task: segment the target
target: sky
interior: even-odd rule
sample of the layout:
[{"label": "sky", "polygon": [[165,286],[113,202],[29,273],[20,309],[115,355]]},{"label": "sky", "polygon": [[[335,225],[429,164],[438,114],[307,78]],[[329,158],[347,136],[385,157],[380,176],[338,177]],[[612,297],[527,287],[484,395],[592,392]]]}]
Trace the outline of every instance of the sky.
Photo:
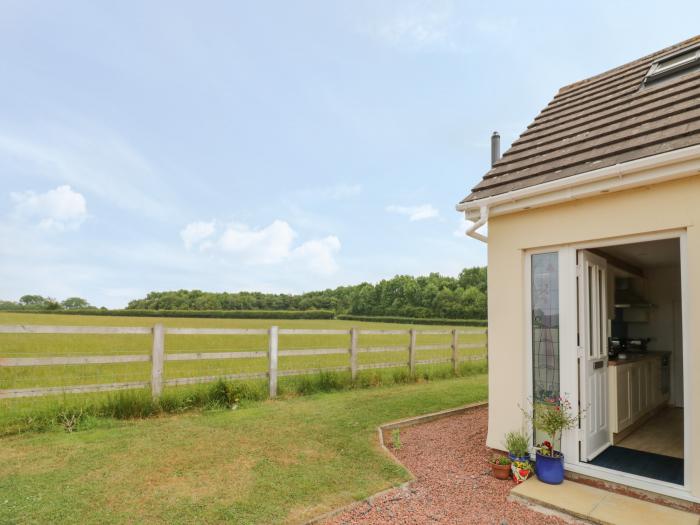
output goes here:
[{"label": "sky", "polygon": [[0,299],[13,300],[31,292],[54,297],[82,296],[97,306],[121,307],[153,290],[261,291],[295,293],[388,278],[398,274],[458,273],[462,268],[486,264],[486,245],[464,235],[466,224],[454,207],[489,168],[489,136],[498,129],[505,149],[563,85],[594,75],[697,34],[700,2],[579,2],[355,1],[45,2],[0,0]]}]

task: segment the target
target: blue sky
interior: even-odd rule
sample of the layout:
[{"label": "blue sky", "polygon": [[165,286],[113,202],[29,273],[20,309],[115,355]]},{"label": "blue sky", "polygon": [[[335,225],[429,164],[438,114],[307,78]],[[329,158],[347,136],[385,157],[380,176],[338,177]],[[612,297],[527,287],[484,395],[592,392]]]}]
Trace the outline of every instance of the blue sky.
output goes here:
[{"label": "blue sky", "polygon": [[506,147],[563,85],[590,76],[696,34],[700,2],[545,2],[358,1],[274,2],[36,2],[3,0],[0,17],[0,298],[15,299],[26,293],[87,297],[93,304],[119,307],[151,290],[194,288],[215,291],[251,290],[297,292],[390,277],[396,274],[457,273],[462,267],[486,263],[486,246],[463,235],[464,224],[453,208],[488,168],[490,132],[500,130]]}]

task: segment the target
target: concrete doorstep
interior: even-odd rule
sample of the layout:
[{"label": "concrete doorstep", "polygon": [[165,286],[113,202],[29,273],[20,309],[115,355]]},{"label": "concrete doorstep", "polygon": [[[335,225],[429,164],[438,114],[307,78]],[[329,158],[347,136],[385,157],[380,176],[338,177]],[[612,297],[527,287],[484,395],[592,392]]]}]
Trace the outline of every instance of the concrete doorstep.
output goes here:
[{"label": "concrete doorstep", "polygon": [[555,512],[559,515],[569,516],[577,520],[590,523],[606,525],[638,525],[647,523],[657,525],[700,525],[700,519],[698,515],[592,487],[566,480],[561,485],[547,485],[534,477],[513,488],[510,493],[510,498],[528,505],[540,506]]}]

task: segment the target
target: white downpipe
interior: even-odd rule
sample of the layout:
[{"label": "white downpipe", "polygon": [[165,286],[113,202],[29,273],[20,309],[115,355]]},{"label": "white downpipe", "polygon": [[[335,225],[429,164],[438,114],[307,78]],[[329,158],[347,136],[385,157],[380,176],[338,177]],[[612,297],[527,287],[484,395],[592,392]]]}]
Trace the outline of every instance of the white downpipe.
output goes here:
[{"label": "white downpipe", "polygon": [[489,212],[489,207],[485,205],[480,207],[480,216],[478,220],[470,227],[466,230],[466,235],[481,241],[488,244],[488,237],[477,232],[478,229],[485,225],[488,220]]}]

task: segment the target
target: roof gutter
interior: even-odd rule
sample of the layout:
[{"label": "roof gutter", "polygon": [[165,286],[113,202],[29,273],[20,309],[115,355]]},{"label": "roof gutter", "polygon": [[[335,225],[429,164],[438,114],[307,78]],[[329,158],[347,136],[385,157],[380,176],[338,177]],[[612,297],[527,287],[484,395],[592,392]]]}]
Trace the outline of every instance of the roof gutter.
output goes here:
[{"label": "roof gutter", "polygon": [[476,223],[466,231],[468,235],[487,243],[487,238],[475,231],[485,224],[489,217],[590,197],[604,193],[634,188],[700,174],[700,145],[696,145],[615,165],[509,192],[458,204],[455,209],[465,213],[465,217]]},{"label": "roof gutter", "polygon": [[474,222],[474,224],[466,230],[466,235],[481,241],[488,244],[488,239],[485,235],[478,233],[478,229],[485,225],[488,220],[489,214],[489,207],[485,205],[480,207],[480,215],[478,220]]}]

